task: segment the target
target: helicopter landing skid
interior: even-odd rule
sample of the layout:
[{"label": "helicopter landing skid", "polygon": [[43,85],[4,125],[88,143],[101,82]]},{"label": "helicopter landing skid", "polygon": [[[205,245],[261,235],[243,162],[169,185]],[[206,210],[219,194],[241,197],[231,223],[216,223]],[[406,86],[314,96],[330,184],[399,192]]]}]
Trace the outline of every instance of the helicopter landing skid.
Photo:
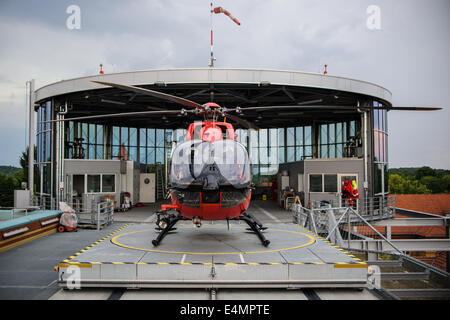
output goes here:
[{"label": "helicopter landing skid", "polygon": [[262,234],[261,230],[265,230],[268,227],[264,227],[261,222],[252,215],[246,212],[245,212],[240,216],[239,220],[244,220],[249,226],[251,230],[251,231],[255,232],[258,237],[261,241],[264,246],[266,247],[270,244],[270,240],[266,239],[264,235]]},{"label": "helicopter landing skid", "polygon": [[175,230],[174,226],[178,221],[183,219],[183,217],[179,214],[168,214],[164,211],[162,212],[157,212],[157,219],[156,223],[158,227],[157,229],[161,230],[156,239],[152,240],[152,244],[156,247],[169,232]]}]

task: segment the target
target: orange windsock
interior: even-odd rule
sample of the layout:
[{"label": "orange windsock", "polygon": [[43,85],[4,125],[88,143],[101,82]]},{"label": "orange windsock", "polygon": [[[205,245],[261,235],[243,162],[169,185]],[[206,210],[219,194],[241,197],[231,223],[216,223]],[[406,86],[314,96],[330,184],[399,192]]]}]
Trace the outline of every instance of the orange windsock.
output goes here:
[{"label": "orange windsock", "polygon": [[215,14],[224,13],[226,15],[238,25],[240,25],[240,22],[230,14],[230,12],[226,10],[221,7],[217,7],[213,9]]}]

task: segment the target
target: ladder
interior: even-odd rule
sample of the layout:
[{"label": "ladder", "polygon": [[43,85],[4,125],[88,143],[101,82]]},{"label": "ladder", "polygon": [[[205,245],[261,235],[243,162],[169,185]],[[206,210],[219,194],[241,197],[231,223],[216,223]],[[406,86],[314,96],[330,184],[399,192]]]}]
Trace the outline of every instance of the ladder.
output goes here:
[{"label": "ladder", "polygon": [[156,196],[157,200],[163,199],[164,197],[165,190],[164,183],[165,183],[164,180],[163,165],[159,164],[156,164]]}]

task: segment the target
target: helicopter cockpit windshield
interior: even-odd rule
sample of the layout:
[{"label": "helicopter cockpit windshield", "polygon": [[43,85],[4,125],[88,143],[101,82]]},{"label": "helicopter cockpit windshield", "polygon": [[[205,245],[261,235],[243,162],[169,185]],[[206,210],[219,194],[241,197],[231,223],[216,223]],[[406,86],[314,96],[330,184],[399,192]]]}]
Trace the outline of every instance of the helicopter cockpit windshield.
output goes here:
[{"label": "helicopter cockpit windshield", "polygon": [[248,187],[251,179],[250,164],[248,154],[244,146],[238,142],[231,140],[222,140],[211,142],[197,139],[183,142],[174,149],[172,156],[172,160],[170,176],[171,186],[175,188],[187,188],[191,185],[199,185],[207,189],[217,189],[224,186],[232,186],[235,188],[243,188]]}]

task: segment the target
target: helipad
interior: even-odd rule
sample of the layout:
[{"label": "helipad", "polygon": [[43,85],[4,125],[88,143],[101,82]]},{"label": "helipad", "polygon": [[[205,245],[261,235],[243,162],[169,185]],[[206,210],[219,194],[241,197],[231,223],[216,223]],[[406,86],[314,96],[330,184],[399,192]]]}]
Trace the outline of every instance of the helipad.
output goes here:
[{"label": "helipad", "polygon": [[206,224],[198,229],[190,223],[179,223],[176,231],[172,232],[155,248],[150,241],[158,235],[154,224],[130,224],[123,227],[76,253],[59,264],[59,284],[63,287],[70,286],[76,273],[80,275],[79,283],[80,287],[133,287],[138,288],[161,287],[220,288],[259,287],[282,288],[317,287],[365,287],[367,280],[367,265],[344,250],[298,225],[292,224],[267,224],[265,235],[271,242],[267,248],[262,246],[255,234],[247,230],[244,224],[230,223],[230,228],[225,224]]}]

